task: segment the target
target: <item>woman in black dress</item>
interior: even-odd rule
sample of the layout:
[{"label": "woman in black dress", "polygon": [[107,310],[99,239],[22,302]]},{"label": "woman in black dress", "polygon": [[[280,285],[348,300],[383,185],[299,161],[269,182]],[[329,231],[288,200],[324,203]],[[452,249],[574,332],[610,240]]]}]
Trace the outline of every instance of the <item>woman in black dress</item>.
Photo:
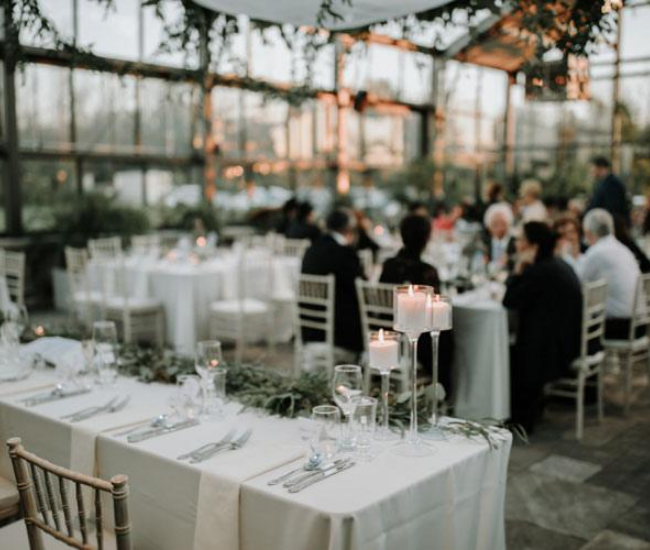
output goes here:
[{"label": "woman in black dress", "polygon": [[503,305],[517,313],[516,341],[511,354],[511,419],[531,432],[542,411],[543,386],[547,383],[564,375],[569,371],[571,362],[579,355],[580,347],[582,308],[582,295],[580,283],[573,269],[563,260],[554,256],[557,236],[544,222],[529,222],[523,226],[523,234],[518,241],[518,258],[513,275],[508,280]]}]

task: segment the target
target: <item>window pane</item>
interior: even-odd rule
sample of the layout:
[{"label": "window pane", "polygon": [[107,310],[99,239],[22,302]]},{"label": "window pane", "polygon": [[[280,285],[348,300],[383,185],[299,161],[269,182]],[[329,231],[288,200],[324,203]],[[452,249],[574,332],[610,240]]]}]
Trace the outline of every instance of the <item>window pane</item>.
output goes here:
[{"label": "window pane", "polygon": [[20,143],[22,147],[31,148],[45,148],[63,144],[70,144],[70,118],[69,69],[43,65],[27,64],[22,75],[17,75],[16,81],[17,113]]},{"label": "window pane", "polygon": [[[47,0],[38,2],[38,4],[43,14],[53,22],[56,28],[64,39],[71,41],[73,37],[73,0]],[[52,47],[55,45],[49,40],[47,40],[43,37],[36,37],[35,31],[21,31],[20,36],[20,40],[22,44],[42,47]]]},{"label": "window pane", "polygon": [[58,160],[36,161],[26,160],[21,163],[22,179],[22,207],[23,223],[25,231],[42,231],[55,229],[55,211],[62,205],[67,203],[75,192],[75,175],[74,164],[68,161]]},{"label": "window pane", "polygon": [[77,132],[77,137],[80,148],[92,150],[131,151],[134,145],[135,125],[135,77],[122,76],[78,70],[74,74]]},{"label": "window pane", "polygon": [[132,0],[113,0],[112,5],[108,10],[105,5],[97,2],[79,1],[79,44],[84,47],[90,47],[95,54],[126,59],[138,59],[138,18],[139,2]]},{"label": "window pane", "polygon": [[155,13],[155,8],[151,7],[143,7],[143,60],[146,62],[178,67],[197,68],[198,64],[197,56],[193,53],[188,54],[184,52],[173,51],[172,53],[161,52],[160,46],[165,37],[164,28],[164,22],[173,22],[179,19],[182,15],[183,9],[180,4],[175,2],[169,3],[163,2],[159,6],[163,13],[164,21],[157,17]]},{"label": "window pane", "polygon": [[369,110],[364,113],[364,127],[366,155],[365,159],[366,163],[372,166],[391,165],[402,165],[414,159],[419,155],[421,138],[420,115],[406,111],[402,114],[383,113],[373,110]]}]

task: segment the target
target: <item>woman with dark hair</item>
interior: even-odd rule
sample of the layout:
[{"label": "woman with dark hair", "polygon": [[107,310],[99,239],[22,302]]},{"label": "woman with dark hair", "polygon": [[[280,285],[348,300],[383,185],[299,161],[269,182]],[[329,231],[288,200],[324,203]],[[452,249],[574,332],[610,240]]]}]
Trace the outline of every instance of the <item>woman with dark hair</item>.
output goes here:
[{"label": "woman with dark hair", "polygon": [[308,239],[313,243],[320,237],[321,231],[314,222],[313,206],[308,202],[303,202],[298,204],[297,213],[295,219],[291,220],[285,234],[286,238],[291,239]]},{"label": "woman with dark hair", "polygon": [[508,280],[503,305],[517,313],[517,326],[516,341],[511,354],[511,418],[530,432],[534,429],[535,424],[542,411],[543,388],[546,383],[563,375],[569,370],[571,362],[579,355],[582,307],[581,285],[573,269],[565,262],[554,255],[557,236],[544,222],[528,222],[523,227],[523,233],[517,244],[518,258],[513,275]]},{"label": "woman with dark hair", "polygon": [[[384,264],[380,279],[381,283],[400,285],[407,283],[432,286],[436,293],[440,293],[440,280],[435,267],[421,260],[421,256],[426,247],[431,235],[432,228],[430,219],[418,214],[410,214],[403,219],[400,225],[400,230],[403,246],[396,256],[387,260]],[[447,396],[451,396],[451,386],[452,378],[451,373],[453,345],[452,331],[444,331],[440,339],[439,368],[439,381],[446,390]],[[420,362],[427,371],[431,371],[432,363],[432,356],[431,339],[428,333],[420,337],[418,344],[418,357]]]}]

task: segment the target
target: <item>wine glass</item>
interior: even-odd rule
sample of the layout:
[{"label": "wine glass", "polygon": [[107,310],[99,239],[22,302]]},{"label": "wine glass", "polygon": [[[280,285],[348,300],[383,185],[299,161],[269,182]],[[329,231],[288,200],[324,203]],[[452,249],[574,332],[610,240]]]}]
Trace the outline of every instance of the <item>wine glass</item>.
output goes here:
[{"label": "wine glass", "polygon": [[[212,419],[221,417],[223,396],[219,393],[225,394],[225,371],[223,365],[223,356],[221,342],[217,340],[208,340],[198,342],[196,349],[195,368],[201,378],[202,382],[204,397],[203,414],[204,419]],[[217,382],[219,386],[217,389]]]},{"label": "wine glass", "polygon": [[332,383],[333,399],[341,410],[346,420],[342,428],[342,435],[339,447],[343,451],[353,451],[355,448],[355,443],[352,432],[351,417],[355,406],[353,398],[360,395],[362,391],[362,374],[361,367],[357,365],[344,364],[336,366]]},{"label": "wine glass", "polygon": [[92,337],[96,360],[98,368],[98,381],[100,385],[109,385],[115,382],[117,375],[117,364],[118,360],[117,341],[117,330],[114,322],[110,321],[95,321],[93,325]]}]

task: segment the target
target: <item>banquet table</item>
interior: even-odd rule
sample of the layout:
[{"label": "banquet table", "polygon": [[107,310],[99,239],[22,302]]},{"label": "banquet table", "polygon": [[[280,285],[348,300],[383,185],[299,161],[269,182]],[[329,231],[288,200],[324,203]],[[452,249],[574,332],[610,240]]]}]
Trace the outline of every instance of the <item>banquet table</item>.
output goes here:
[{"label": "banquet table", "polygon": [[[130,490],[129,503],[135,549],[253,550],[272,549],[295,550],[428,549],[434,547],[449,549],[504,549],[504,502],[511,437],[505,431],[498,446],[492,450],[484,441],[453,438],[435,443],[436,453],[431,457],[414,459],[397,456],[390,451],[390,443],[376,443],[376,457],[294,495],[279,486],[267,486],[268,480],[300,465],[306,450],[305,436],[311,421],[283,419],[252,411],[243,411],[235,401],[227,404],[225,418],[138,443],[129,443],[117,433],[128,426],[154,417],[166,410],[174,386],[141,383],[133,379],[120,377],[115,388],[96,388],[90,393],[28,408],[20,401],[56,380],[51,372],[36,372],[25,381],[0,385],[0,440],[19,435],[28,449],[52,461],[105,479],[120,472],[129,476]],[[220,454],[208,461],[194,465],[176,460],[178,454],[219,438],[234,426],[254,428],[249,444],[238,451]],[[96,417],[74,424],[59,417],[94,403],[100,403],[116,394],[133,396],[130,405],[120,413]],[[0,475],[13,479],[5,451],[0,460]]]},{"label": "banquet table", "polygon": [[464,418],[480,419],[484,418],[507,419],[510,415],[510,378],[508,313],[501,303],[490,296],[488,289],[470,292],[457,296],[453,299],[454,347],[454,411],[457,416]]},{"label": "banquet table", "polygon": [[[237,298],[238,270],[236,254],[220,250],[216,257],[200,262],[189,258],[179,259],[157,259],[144,256],[132,256],[125,259],[124,264],[129,294],[136,298],[154,298],[163,304],[166,316],[167,340],[177,352],[190,354],[194,352],[196,342],[209,336],[210,303],[219,300],[231,300]],[[256,277],[272,277],[273,296],[291,297],[296,287],[300,268],[300,259],[292,257],[278,256],[270,259],[268,272],[256,273]],[[120,264],[116,261],[101,262],[90,262],[88,268],[91,287],[96,290],[101,290],[102,282],[113,277]],[[274,316],[274,337],[276,342],[288,342],[292,335],[292,315],[289,307],[280,307]],[[270,298],[257,295],[255,285],[250,285],[245,295],[252,298]]]}]

